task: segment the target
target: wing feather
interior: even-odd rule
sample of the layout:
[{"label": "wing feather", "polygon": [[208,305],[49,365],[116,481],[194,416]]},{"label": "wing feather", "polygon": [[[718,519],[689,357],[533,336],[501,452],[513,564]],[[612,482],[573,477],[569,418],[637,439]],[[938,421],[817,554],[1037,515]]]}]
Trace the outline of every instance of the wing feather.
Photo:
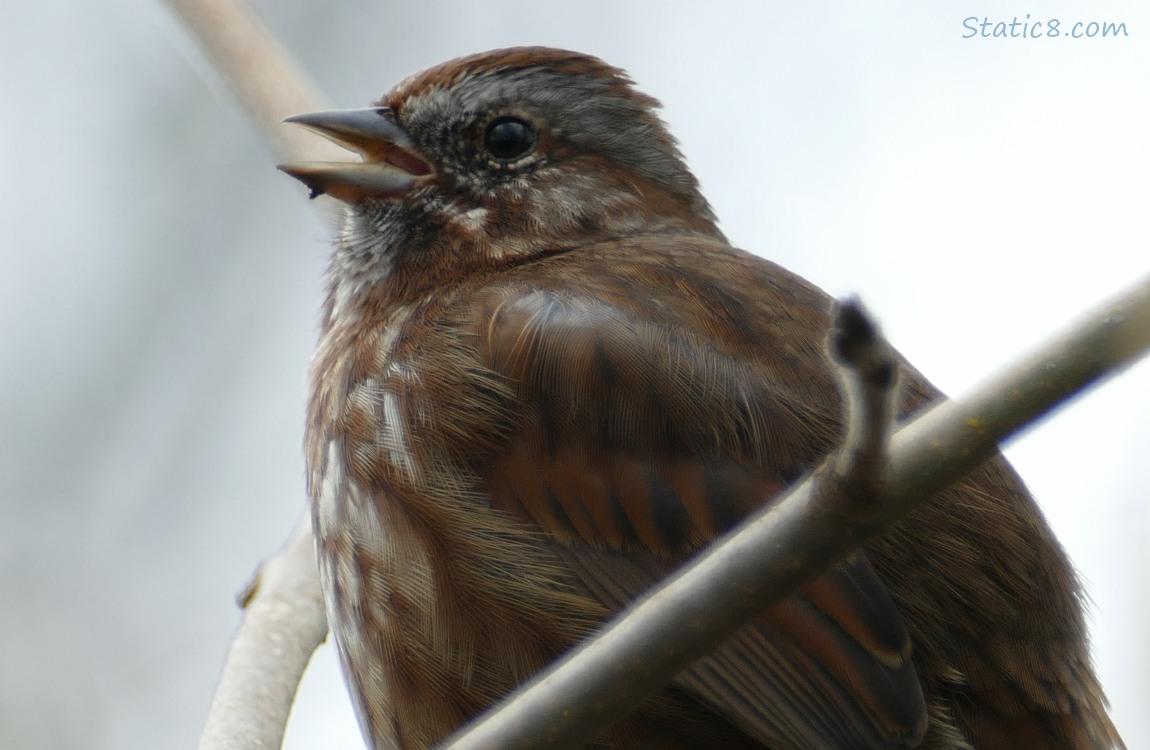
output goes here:
[{"label": "wing feather", "polygon": [[[622,608],[733,524],[780,493],[804,463],[809,445],[789,439],[811,432],[801,424],[807,416],[760,373],[683,328],[657,324],[634,309],[609,304],[600,297],[527,287],[501,289],[473,312],[480,355],[486,366],[510,384],[522,409],[505,450],[483,467],[480,475],[493,505],[544,528],[558,553],[590,595],[614,611]],[[909,637],[890,595],[861,552],[782,603],[679,678],[677,683],[765,745],[840,748],[909,746],[920,740],[926,724],[922,691],[910,659]]]}]

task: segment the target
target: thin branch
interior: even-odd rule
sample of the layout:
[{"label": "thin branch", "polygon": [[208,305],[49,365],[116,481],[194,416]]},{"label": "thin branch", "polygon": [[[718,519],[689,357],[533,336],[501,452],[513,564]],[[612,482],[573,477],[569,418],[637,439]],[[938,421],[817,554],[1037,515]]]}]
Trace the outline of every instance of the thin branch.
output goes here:
[{"label": "thin branch", "polygon": [[832,358],[838,364],[847,427],[842,447],[837,451],[831,464],[834,474],[857,492],[873,497],[883,491],[887,479],[889,440],[893,428],[897,405],[896,397],[897,358],[893,348],[878,330],[856,298],[837,305],[826,346]]},{"label": "thin branch", "polygon": [[1150,349],[1150,281],[1149,277],[1123,297],[1097,311],[1067,333],[1010,367],[966,399],[944,401],[897,432],[891,441],[889,485],[879,498],[839,491],[825,477],[839,459],[833,456],[814,474],[652,594],[542,676],[443,745],[451,750],[514,750],[526,748],[579,748],[633,710],[640,702],[763,611],[879,533],[994,453],[998,443],[1104,376],[1117,372]]},{"label": "thin branch", "polygon": [[330,108],[308,76],[300,69],[249,7],[235,0],[165,0],[192,34],[214,70],[220,74],[237,100],[260,130],[264,140],[273,148],[277,161],[342,160],[347,158],[346,152],[334,145],[309,135],[297,128],[283,127],[282,120],[290,115]]},{"label": "thin branch", "polygon": [[315,649],[328,632],[316,566],[313,536],[309,517],[305,515],[279,553],[265,561],[242,597],[246,611],[240,627],[233,641],[200,743],[199,750],[242,750],[280,747],[300,678]]}]

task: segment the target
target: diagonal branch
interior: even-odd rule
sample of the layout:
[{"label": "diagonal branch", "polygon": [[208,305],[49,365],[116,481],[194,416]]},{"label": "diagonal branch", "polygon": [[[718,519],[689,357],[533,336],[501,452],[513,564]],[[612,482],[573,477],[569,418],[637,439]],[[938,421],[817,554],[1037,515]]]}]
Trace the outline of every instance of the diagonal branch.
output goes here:
[{"label": "diagonal branch", "polygon": [[[855,437],[815,473],[621,617],[542,676],[444,745],[449,750],[514,750],[528,748],[579,748],[634,709],[640,702],[763,611],[879,533],[994,453],[998,444],[1100,378],[1115,373],[1150,350],[1150,281],[1148,277],[1124,296],[1093,313],[1074,328],[1002,372],[966,398],[942,402],[898,431],[891,440],[887,491],[880,497],[845,490],[844,485],[830,480],[839,465],[861,467],[849,454],[868,442]],[[852,395],[853,385],[847,388],[853,420],[874,401]],[[847,433],[867,434],[867,428]]]},{"label": "diagonal branch", "polygon": [[280,45],[251,9],[240,0],[164,0],[194,37],[213,69],[220,75],[240,106],[245,110],[278,160],[302,161],[346,158],[346,152],[332,144],[309,136],[300,129],[282,127],[282,120],[290,115],[327,108],[317,87]]}]

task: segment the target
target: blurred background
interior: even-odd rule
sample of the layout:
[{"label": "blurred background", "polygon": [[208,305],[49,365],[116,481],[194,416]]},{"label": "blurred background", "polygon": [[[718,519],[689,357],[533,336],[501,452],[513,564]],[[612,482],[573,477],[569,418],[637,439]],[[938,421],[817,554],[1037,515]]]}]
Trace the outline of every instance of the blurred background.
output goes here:
[{"label": "blurred background", "polygon": [[[239,613],[233,598],[258,561],[278,546],[304,507],[301,440],[306,370],[314,338],[329,236],[298,184],[274,170],[271,156],[174,17],[157,1],[6,3],[0,9],[0,511],[0,747],[21,749],[193,747]],[[385,3],[260,0],[258,10],[338,107],[362,106],[417,69],[466,53],[508,45],[545,44],[589,51],[631,71],[641,88],[656,96],[733,241],[798,271],[834,294],[860,293],[897,346],[944,390],[957,394],[1150,269],[1150,7],[1143,3],[892,3],[580,2],[561,5],[525,1]],[[1145,362],[1058,412],[1007,447],[1082,573],[1090,594],[1095,652],[1118,724],[1131,748],[1149,747],[1150,511],[1150,367]],[[288,748],[362,747],[330,649],[323,649],[305,680],[289,731]],[[1062,38],[966,38],[988,12],[989,21],[1061,22]],[[1079,21],[1124,23],[1125,35],[1076,39],[1066,36]]]}]

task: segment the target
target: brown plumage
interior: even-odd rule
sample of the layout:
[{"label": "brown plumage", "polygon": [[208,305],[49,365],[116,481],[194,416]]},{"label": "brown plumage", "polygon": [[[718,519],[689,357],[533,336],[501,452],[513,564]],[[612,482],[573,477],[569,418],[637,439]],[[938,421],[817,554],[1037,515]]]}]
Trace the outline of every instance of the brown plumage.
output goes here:
[{"label": "brown plumage", "polygon": [[[447,63],[404,81],[373,109],[300,116],[294,120],[362,154],[363,164],[295,164],[284,170],[347,204],[347,219],[334,251],[309,415],[306,456],[329,616],[365,733],[374,748],[425,748],[443,738],[547,664],[749,512],[765,504],[833,449],[841,434],[839,394],[823,352],[830,299],[809,282],[728,244],[649,98],[635,90],[624,73],[589,56],[539,47],[495,51]],[[1088,657],[1079,588],[1069,564],[1021,482],[999,457],[913,513],[889,533],[764,615],[601,738],[603,748],[1039,748],[1079,750],[1120,746]],[[905,415],[940,395],[910,366],[903,369]]]}]

